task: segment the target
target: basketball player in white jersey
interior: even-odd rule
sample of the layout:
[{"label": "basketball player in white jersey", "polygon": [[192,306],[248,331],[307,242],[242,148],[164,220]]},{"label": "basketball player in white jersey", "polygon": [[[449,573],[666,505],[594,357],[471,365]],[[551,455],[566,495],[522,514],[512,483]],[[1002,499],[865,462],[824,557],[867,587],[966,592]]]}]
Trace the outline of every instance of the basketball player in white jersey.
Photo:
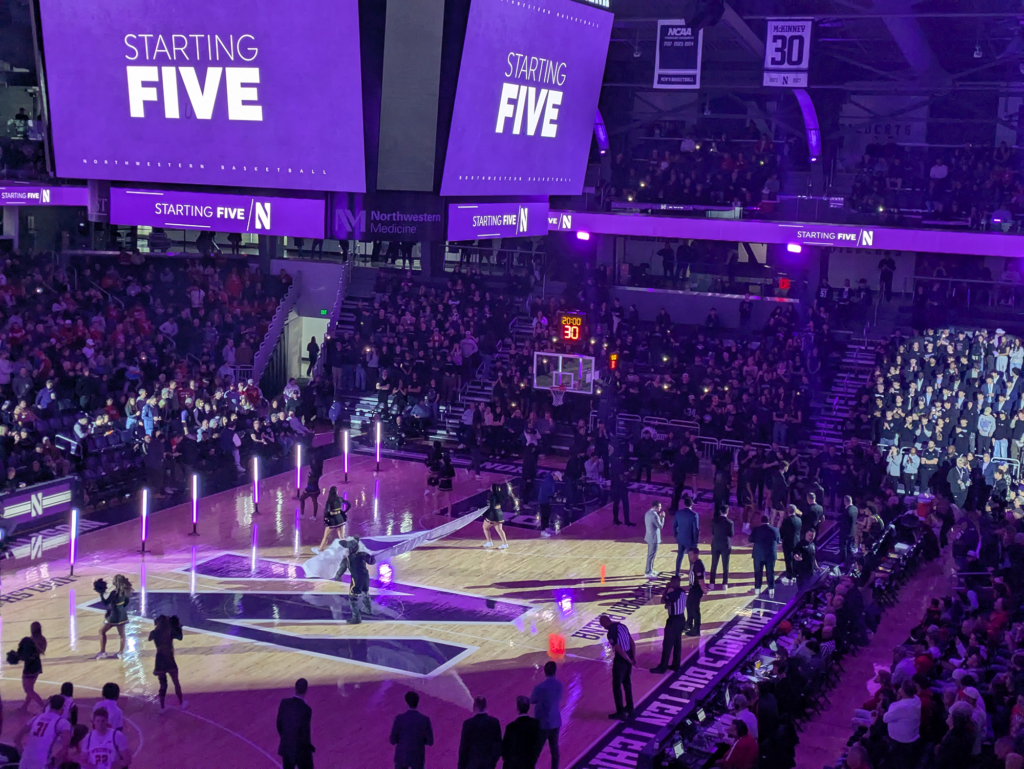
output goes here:
[{"label": "basketball player in white jersey", "polygon": [[29,721],[18,734],[16,741],[21,747],[22,753],[19,769],[50,769],[59,765],[65,756],[71,737],[71,723],[61,715],[65,703],[62,695],[54,695],[49,698],[49,709]]},{"label": "basketball player in white jersey", "polygon": [[126,738],[122,732],[110,729],[107,708],[99,707],[93,711],[93,729],[82,741],[79,745],[83,766],[89,769],[128,769],[131,762],[131,755]]}]

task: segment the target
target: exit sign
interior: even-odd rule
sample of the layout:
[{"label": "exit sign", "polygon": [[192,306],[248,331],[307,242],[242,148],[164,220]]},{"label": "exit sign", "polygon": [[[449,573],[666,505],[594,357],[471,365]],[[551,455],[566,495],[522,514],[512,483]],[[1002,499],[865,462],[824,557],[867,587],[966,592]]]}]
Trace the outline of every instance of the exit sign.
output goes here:
[{"label": "exit sign", "polygon": [[320,315],[323,316],[328,316],[328,310],[326,309],[321,309],[320,311]]}]

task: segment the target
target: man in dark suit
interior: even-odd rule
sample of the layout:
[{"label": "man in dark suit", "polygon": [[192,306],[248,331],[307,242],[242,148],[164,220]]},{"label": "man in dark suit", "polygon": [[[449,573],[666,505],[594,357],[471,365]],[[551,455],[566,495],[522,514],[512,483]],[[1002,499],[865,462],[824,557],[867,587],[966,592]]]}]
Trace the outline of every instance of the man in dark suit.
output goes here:
[{"label": "man in dark suit", "polygon": [[857,522],[859,511],[850,495],[843,497],[843,505],[838,518],[838,543],[843,565],[847,565],[852,555],[853,537]]},{"label": "man in dark suit", "polygon": [[682,562],[689,549],[697,545],[699,541],[699,522],[696,512],[692,509],[693,499],[689,494],[683,494],[681,501],[683,507],[674,513],[673,529],[678,548],[675,572],[675,576],[679,575]]},{"label": "man in dark suit", "polygon": [[[804,521],[798,510],[795,506],[789,505],[786,511],[785,516],[780,525],[781,544],[783,549],[785,569],[783,577],[784,580],[795,580],[795,575],[793,559],[793,550],[802,537],[801,533]],[[814,495],[808,495],[810,499]]]},{"label": "man in dark suit", "polygon": [[[503,751],[501,728],[498,719],[486,714],[487,701],[485,697],[475,697],[474,702],[474,716],[464,721],[461,736],[457,769],[495,769]],[[538,748],[535,740],[533,748]]]},{"label": "man in dark suit", "polygon": [[419,696],[415,691],[406,692],[405,700],[410,710],[395,716],[389,742],[396,747],[394,760],[396,769],[424,769],[425,761],[425,747],[433,745],[433,733],[430,719],[418,711]]},{"label": "man in dark suit", "polygon": [[503,769],[535,769],[539,753],[537,748],[540,743],[540,721],[527,715],[531,704],[529,697],[519,695],[516,700],[519,715],[517,719],[509,723],[506,727],[502,747]]},{"label": "man in dark suit", "polygon": [[282,699],[279,706],[276,725],[280,740],[278,753],[282,757],[283,769],[313,769],[313,753],[315,749],[311,742],[311,708],[304,699],[308,689],[307,679],[301,678],[295,682],[295,696]]},{"label": "man in dark suit", "polygon": [[770,525],[768,515],[763,515],[759,526],[755,527],[748,538],[752,545],[752,553],[754,565],[755,581],[754,594],[759,593],[761,589],[762,577],[762,569],[766,574],[770,599],[774,597],[774,567],[777,554],[777,546],[780,541],[780,534],[778,529]]},{"label": "man in dark suit", "polygon": [[815,493],[808,493],[806,497],[807,501],[806,511],[803,515],[803,529],[811,528],[816,530],[824,518],[824,510],[822,506],[817,503],[817,498]]}]

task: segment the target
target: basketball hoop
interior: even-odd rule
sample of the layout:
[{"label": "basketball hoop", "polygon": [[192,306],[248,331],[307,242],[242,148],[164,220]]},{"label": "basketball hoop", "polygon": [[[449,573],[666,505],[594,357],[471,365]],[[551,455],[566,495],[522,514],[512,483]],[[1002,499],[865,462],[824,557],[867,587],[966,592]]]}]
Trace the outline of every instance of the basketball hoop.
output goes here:
[{"label": "basketball hoop", "polygon": [[553,405],[557,407],[563,405],[566,388],[565,386],[557,386],[551,388],[551,392],[553,401]]}]

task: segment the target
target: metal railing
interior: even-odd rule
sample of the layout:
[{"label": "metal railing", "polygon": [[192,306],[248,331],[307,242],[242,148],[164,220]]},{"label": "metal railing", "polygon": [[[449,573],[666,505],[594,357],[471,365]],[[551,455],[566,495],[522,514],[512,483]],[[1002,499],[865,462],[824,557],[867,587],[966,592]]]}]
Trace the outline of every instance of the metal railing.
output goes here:
[{"label": "metal railing", "polygon": [[351,278],[351,262],[347,262],[342,265],[342,275],[338,287],[325,334],[321,341],[320,354],[312,372],[314,378],[322,375],[326,364],[325,360],[328,353],[328,344],[337,328],[343,303],[349,287]]},{"label": "metal railing", "polygon": [[[1010,473],[1010,479],[1014,481],[1020,478],[1020,460],[1016,460],[1006,457],[1000,457],[992,456],[990,461],[998,466],[1006,465]],[[907,455],[912,448],[916,448],[920,453],[925,446],[915,444],[911,446],[898,447],[901,457]],[[887,462],[889,450],[891,446],[887,444],[879,444],[880,448],[884,449],[883,459]],[[979,451],[973,451],[974,456],[978,457]],[[902,459],[900,463],[902,474]]]},{"label": "metal railing", "polygon": [[95,281],[89,280],[90,285],[98,290],[106,297],[108,301],[112,301],[120,306],[121,310],[125,308],[124,302],[120,299],[112,294],[97,283]]},{"label": "metal railing", "polygon": [[[943,277],[921,276],[908,276],[904,278],[902,296],[904,302],[913,302],[919,285],[924,284],[929,292],[927,296],[929,300],[939,299],[943,300],[952,299],[955,307],[1001,306],[1012,310],[1024,307],[1024,274],[1021,282],[990,281]],[[941,297],[937,297],[930,289],[936,284],[940,284],[944,289]]]},{"label": "metal railing", "polygon": [[296,305],[301,292],[302,284],[302,271],[297,271],[287,293],[281,300],[265,335],[256,353],[253,363],[252,379],[257,382],[261,379],[276,346],[283,332],[289,315]]}]

